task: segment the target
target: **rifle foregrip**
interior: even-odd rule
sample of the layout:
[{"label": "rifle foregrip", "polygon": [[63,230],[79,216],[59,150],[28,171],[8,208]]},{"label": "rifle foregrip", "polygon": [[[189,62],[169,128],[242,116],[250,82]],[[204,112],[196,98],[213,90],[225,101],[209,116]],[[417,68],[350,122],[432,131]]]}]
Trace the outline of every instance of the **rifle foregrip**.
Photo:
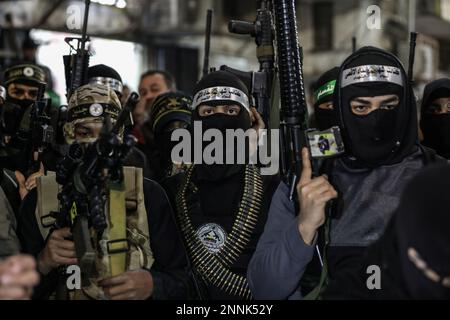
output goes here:
[{"label": "rifle foregrip", "polygon": [[254,24],[250,22],[234,20],[231,20],[228,25],[228,29],[230,33],[240,34],[245,35],[250,35],[254,36],[256,32]]}]

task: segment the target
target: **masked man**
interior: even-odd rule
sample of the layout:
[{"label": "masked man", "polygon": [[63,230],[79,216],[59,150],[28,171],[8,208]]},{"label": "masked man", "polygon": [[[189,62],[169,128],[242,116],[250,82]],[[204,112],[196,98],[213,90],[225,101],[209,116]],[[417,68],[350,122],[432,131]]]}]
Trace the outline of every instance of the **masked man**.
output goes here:
[{"label": "masked man", "polygon": [[[120,101],[122,101],[123,95],[123,84],[122,79],[119,73],[114,69],[108,66],[103,64],[98,64],[100,65],[95,65],[88,68],[88,80],[89,84],[96,84],[108,87],[115,92],[118,97]],[[136,167],[142,168],[144,173],[144,177],[150,177],[150,172],[148,166],[146,155],[137,148],[133,148],[127,158],[126,162],[131,163]],[[124,132],[126,135],[130,131],[133,126],[132,116],[130,115],[129,119],[126,120],[124,128]]]},{"label": "masked man", "polygon": [[[201,298],[217,300],[234,299],[247,299],[251,297],[246,278],[246,269],[264,225],[272,194],[278,181],[275,176],[261,176],[259,169],[248,162],[238,163],[234,157],[232,163],[226,162],[225,154],[232,151],[235,157],[241,152],[245,153],[250,149],[248,145],[239,146],[235,140],[228,150],[224,138],[223,143],[215,152],[222,153],[219,160],[209,164],[203,161],[190,167],[186,172],[168,179],[165,184],[172,203],[177,208],[176,217],[196,275],[196,279],[201,289]],[[265,128],[261,118],[250,104],[248,91],[245,85],[234,75],[225,71],[216,71],[205,76],[196,85],[192,108],[192,128],[201,123],[203,134],[211,129],[225,137],[226,130],[256,130]],[[201,148],[202,152],[206,152],[209,145],[205,141]]]},{"label": "masked man", "polygon": [[[288,187],[282,183],[274,196],[266,227],[249,267],[248,278],[254,297],[261,299],[315,299],[320,297],[329,279],[337,279],[342,275],[356,269],[359,261],[366,248],[380,237],[397,206],[402,191],[407,182],[429,162],[436,158],[430,151],[418,145],[416,108],[412,90],[403,67],[396,57],[382,50],[366,46],[350,56],[341,67],[336,85],[334,104],[346,147],[346,155],[334,161],[325,174],[318,177],[312,177],[308,149],[303,149],[303,170],[297,187],[298,211],[288,197]],[[304,272],[318,250],[320,254],[320,260],[323,266],[317,279]],[[328,205],[329,200],[338,199]]]},{"label": "masked man", "polygon": [[447,191],[450,187],[450,166],[446,164],[433,166],[425,169],[412,179],[405,189],[398,207],[383,236],[375,243],[369,247],[358,272],[348,273],[341,277],[339,283],[331,283],[324,296],[329,299],[360,299],[393,300],[416,299],[425,300],[450,299],[450,237],[448,231],[450,220],[448,213],[450,202]]},{"label": "masked man", "polygon": [[3,188],[15,212],[17,213],[21,200],[35,184],[35,176],[43,174],[43,167],[38,164],[36,168],[31,168],[32,161],[37,159],[37,155],[31,153],[32,128],[31,117],[32,105],[38,99],[39,93],[45,85],[45,72],[38,66],[31,64],[20,64],[11,67],[4,72],[4,78],[6,90],[6,99],[1,109],[0,124],[1,141],[0,152],[0,166],[3,172],[1,182]]},{"label": "masked man", "polygon": [[420,124],[424,138],[423,145],[433,149],[441,156],[450,160],[450,78],[441,78],[430,83],[425,87],[422,101],[421,116],[421,120]]},{"label": "masked man", "polygon": [[171,157],[172,148],[176,142],[170,140],[174,130],[181,128],[188,128],[191,122],[191,105],[192,101],[191,97],[181,92],[169,92],[158,96],[155,100],[151,108],[151,114],[149,120],[145,122],[143,126],[148,127],[153,134],[155,139],[155,143],[158,153],[153,154],[154,158],[151,162],[155,167],[151,168],[155,175],[155,180],[160,181],[186,169],[187,164],[178,163],[178,164],[173,163]]},{"label": "masked man", "polygon": [[[187,297],[190,286],[190,280],[187,267],[187,258],[176,228],[171,209],[164,192],[158,184],[142,177],[142,170],[130,167],[124,167],[126,217],[118,220],[121,210],[116,210],[114,204],[109,205],[109,210],[104,210],[110,224],[102,233],[99,247],[94,246],[97,254],[95,265],[98,274],[94,273],[88,284],[83,286],[82,290],[66,293],[59,291],[57,298],[68,299],[112,299],[116,300],[135,299],[183,299]],[[37,298],[47,297],[57,288],[65,288],[66,284],[57,282],[61,277],[61,267],[77,264],[75,246],[72,230],[66,227],[49,229],[49,223],[43,223],[49,213],[68,203],[59,202],[55,195],[60,187],[56,183],[54,176],[48,175],[39,179],[37,193],[34,189],[24,201],[21,214],[25,221],[34,221],[34,223],[22,223],[21,236],[27,240],[25,250],[37,257],[38,269],[44,278],[36,294]],[[117,96],[112,89],[99,85],[86,85],[77,89],[72,95],[69,101],[69,121],[64,129],[68,143],[76,142],[86,149],[99,138],[105,116],[109,114],[114,124],[121,110],[121,106]],[[123,249],[112,251],[101,246],[105,239]],[[118,264],[114,254],[124,254],[126,265]],[[114,229],[120,228],[122,233],[126,231],[126,239],[116,239],[118,234]],[[113,268],[120,271],[118,275],[107,275],[113,273]],[[93,206],[89,206],[90,214],[93,214]]]},{"label": "masked man", "polygon": [[313,127],[314,127],[320,130],[325,130],[337,125],[337,121],[336,116],[334,111],[333,100],[333,96],[338,75],[339,71],[339,67],[336,67],[327,71],[315,82],[313,86],[314,96],[314,116]]},{"label": "masked man", "polygon": [[2,126],[3,142],[6,146],[2,150],[2,159],[5,167],[12,170],[20,169],[25,170],[27,166],[26,159],[24,164],[16,155],[22,155],[21,152],[29,139],[30,127],[30,114],[32,104],[38,99],[39,91],[45,84],[45,74],[43,70],[36,65],[28,64],[22,64],[11,67],[5,71],[4,78],[6,89],[6,100],[2,110]]}]

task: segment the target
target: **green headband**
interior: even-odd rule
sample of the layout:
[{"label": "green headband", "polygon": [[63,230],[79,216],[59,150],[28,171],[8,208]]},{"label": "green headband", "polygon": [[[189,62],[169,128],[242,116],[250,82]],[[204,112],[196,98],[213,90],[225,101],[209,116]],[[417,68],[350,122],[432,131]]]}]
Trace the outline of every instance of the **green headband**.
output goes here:
[{"label": "green headband", "polygon": [[336,84],[336,80],[332,80],[322,86],[317,90],[314,92],[315,100],[318,101],[324,97],[331,95],[335,92],[334,91]]}]

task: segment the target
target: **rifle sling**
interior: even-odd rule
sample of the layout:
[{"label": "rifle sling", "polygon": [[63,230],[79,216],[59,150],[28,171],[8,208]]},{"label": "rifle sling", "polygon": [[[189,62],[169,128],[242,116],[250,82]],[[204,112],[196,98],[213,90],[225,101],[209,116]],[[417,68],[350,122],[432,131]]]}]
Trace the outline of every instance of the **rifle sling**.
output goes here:
[{"label": "rifle sling", "polygon": [[126,212],[125,189],[125,182],[120,183],[110,183],[109,188],[109,225],[110,227],[108,237],[107,249],[110,260],[111,276],[115,276],[123,273],[126,269],[126,255],[129,247],[126,235]]}]

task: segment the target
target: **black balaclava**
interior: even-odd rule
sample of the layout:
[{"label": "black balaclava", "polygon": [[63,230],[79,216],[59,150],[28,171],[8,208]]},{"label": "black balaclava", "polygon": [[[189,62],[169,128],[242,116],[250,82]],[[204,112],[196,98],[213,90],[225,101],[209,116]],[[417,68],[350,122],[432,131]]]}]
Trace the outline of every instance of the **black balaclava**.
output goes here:
[{"label": "black balaclava", "polygon": [[421,119],[420,124],[424,138],[423,145],[424,145],[433,149],[440,155],[450,160],[450,114],[433,114],[427,113],[427,111],[433,101],[442,98],[450,98],[450,78],[444,78],[442,79],[436,80],[430,83],[425,87],[422,101],[421,112]]},{"label": "black balaclava", "polygon": [[321,130],[325,130],[334,126],[337,126],[338,122],[334,110],[328,110],[319,108],[319,105],[324,103],[333,101],[334,90],[339,73],[339,67],[336,67],[330,70],[329,70],[322,75],[315,83],[313,87],[315,101],[314,106],[315,122],[316,120],[317,129]]},{"label": "black balaclava", "polygon": [[[343,130],[347,156],[345,160],[351,167],[370,168],[401,162],[404,158],[414,151],[414,146],[417,142],[417,124],[416,105],[412,90],[401,62],[393,55],[380,49],[372,47],[364,47],[353,54],[342,64],[336,87],[334,105],[339,117],[340,126]],[[350,104],[351,100],[357,97],[375,97],[375,96],[394,94],[399,95],[400,103],[394,110],[384,110],[378,109],[365,116],[356,115],[351,111]]]},{"label": "black balaclava", "polygon": [[[194,101],[192,106],[195,110],[192,116],[192,121],[201,121],[203,133],[209,129],[218,129],[225,136],[226,129],[242,129],[245,131],[251,127],[250,109],[248,88],[245,85],[237,76],[225,71],[215,71],[202,78],[196,85],[195,90]],[[242,170],[243,165],[235,164],[216,164],[208,165],[203,163],[196,165],[197,174],[198,178],[214,181],[220,180],[230,176]],[[198,106],[203,105],[215,106],[222,105],[230,105],[235,104],[242,106],[238,116],[234,116],[223,114],[216,114],[204,117],[200,117],[198,110]],[[223,162],[225,163],[225,156],[227,152],[225,140],[224,138]],[[239,151],[235,146],[234,152],[235,157]],[[203,150],[210,142],[203,143]]]},{"label": "black balaclava", "polygon": [[[407,293],[412,299],[450,299],[450,235],[449,231],[450,221],[450,197],[447,196],[450,189],[450,165],[435,165],[422,171],[408,184],[402,196],[402,200],[394,217],[393,223],[399,253],[398,260],[389,262],[399,264],[403,278]],[[420,256],[420,261],[425,263],[427,272],[432,271],[439,276],[439,281],[434,281],[427,277],[425,270],[420,270],[420,264],[414,264],[408,254],[409,249],[413,247]],[[447,277],[447,286],[441,283]]]}]

